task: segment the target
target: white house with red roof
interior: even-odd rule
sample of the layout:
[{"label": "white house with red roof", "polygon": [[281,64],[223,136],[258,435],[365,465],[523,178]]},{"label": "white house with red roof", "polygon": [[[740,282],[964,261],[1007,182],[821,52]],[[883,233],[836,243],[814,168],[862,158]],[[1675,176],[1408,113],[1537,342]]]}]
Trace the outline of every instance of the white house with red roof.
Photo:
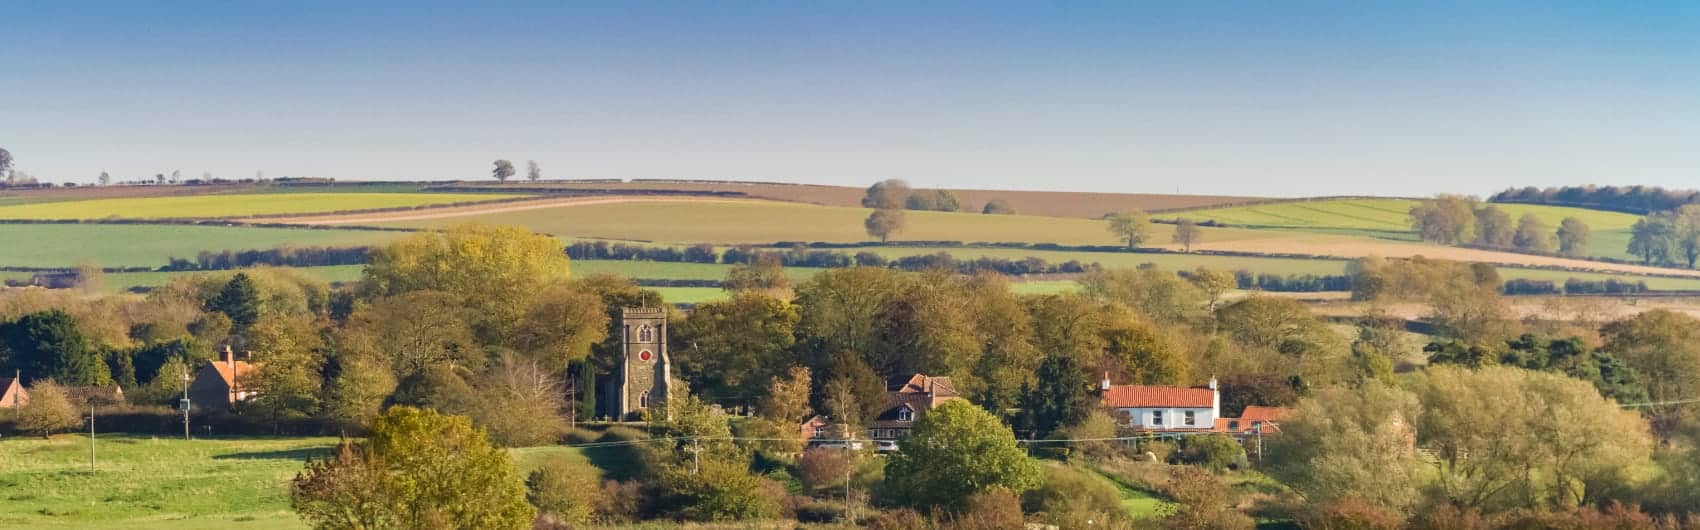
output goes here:
[{"label": "white house with red roof", "polygon": [[1212,377],[1205,387],[1182,387],[1135,385],[1112,385],[1106,373],[1100,384],[1101,405],[1111,410],[1124,425],[1138,429],[1158,431],[1210,431],[1215,429],[1220,413],[1220,396],[1216,379]]}]

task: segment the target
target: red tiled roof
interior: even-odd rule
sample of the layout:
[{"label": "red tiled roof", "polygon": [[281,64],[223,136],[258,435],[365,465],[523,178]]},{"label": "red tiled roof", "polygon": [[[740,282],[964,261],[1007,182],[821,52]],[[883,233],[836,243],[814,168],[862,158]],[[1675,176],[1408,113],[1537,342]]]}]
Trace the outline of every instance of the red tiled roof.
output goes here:
[{"label": "red tiled roof", "polygon": [[1214,404],[1215,392],[1207,388],[1191,388],[1132,385],[1112,385],[1103,395],[1101,401],[1104,406],[1120,408],[1171,407],[1200,408],[1211,408]]},{"label": "red tiled roof", "polygon": [[212,365],[221,377],[228,387],[234,388],[238,382],[238,379],[246,376],[254,369],[253,365],[245,361],[234,361],[234,370],[230,361],[213,361]]},{"label": "red tiled roof", "polygon": [[1281,407],[1246,406],[1239,418],[1244,422],[1258,421],[1265,422],[1275,422],[1283,419],[1291,413],[1292,409]]}]

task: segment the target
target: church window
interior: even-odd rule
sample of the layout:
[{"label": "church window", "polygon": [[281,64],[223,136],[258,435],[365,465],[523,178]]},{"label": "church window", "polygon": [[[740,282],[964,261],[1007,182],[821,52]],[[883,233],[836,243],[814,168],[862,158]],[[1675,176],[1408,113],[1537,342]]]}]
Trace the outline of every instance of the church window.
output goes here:
[{"label": "church window", "polygon": [[639,333],[638,342],[653,342],[653,329],[647,325],[642,325],[639,329]]},{"label": "church window", "polygon": [[650,394],[648,391],[645,391],[640,394],[639,401],[639,408],[649,408]]}]

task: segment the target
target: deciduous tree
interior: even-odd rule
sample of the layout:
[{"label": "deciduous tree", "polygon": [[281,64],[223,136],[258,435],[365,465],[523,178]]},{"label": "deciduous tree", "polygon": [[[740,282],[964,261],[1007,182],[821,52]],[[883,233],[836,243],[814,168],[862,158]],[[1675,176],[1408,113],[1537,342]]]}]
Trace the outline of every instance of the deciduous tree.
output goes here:
[{"label": "deciduous tree", "polygon": [[402,379],[423,372],[426,368],[440,364],[474,370],[482,369],[485,356],[467,323],[472,317],[456,295],[440,291],[420,290],[384,297],[351,315],[341,334],[344,349],[365,353],[376,359],[385,360],[397,378]]},{"label": "deciduous tree", "polygon": [[862,206],[867,208],[884,209],[899,209],[905,207],[905,202],[912,193],[908,183],[898,179],[888,179],[874,184],[868,188],[862,201]]},{"label": "deciduous tree", "polygon": [[1281,421],[1281,436],[1267,438],[1266,471],[1301,494],[1311,503],[1326,503],[1353,497],[1384,507],[1405,512],[1412,507],[1424,482],[1424,465],[1413,443],[1421,407],[1415,394],[1371,380],[1355,388],[1333,387],[1320,390],[1299,402],[1292,416]]},{"label": "deciduous tree", "polygon": [[1016,213],[1015,209],[1006,201],[1002,199],[992,199],[985,204],[982,209],[982,214],[993,215],[1012,215]]},{"label": "deciduous tree", "polygon": [[1591,242],[1591,227],[1577,217],[1567,217],[1562,220],[1556,234],[1558,239],[1560,254],[1569,257],[1582,257],[1587,255],[1589,243]]},{"label": "deciduous tree", "polygon": [[1124,241],[1129,249],[1136,248],[1149,238],[1149,219],[1145,212],[1138,210],[1128,210],[1111,214],[1106,217],[1108,231],[1120,240]]},{"label": "deciduous tree", "polygon": [[367,439],[356,442],[344,441],[334,457],[312,461],[293,481],[290,506],[314,528],[425,528],[429,527],[515,529],[529,528],[536,511],[526,503],[526,489],[506,451],[490,444],[482,431],[473,428],[468,419],[407,407],[393,407],[374,421]]},{"label": "deciduous tree", "polygon": [[1000,488],[1014,492],[1023,492],[1037,486],[1040,478],[1039,468],[1017,444],[1011,430],[995,417],[965,401],[951,400],[931,409],[916,421],[911,435],[899,441],[901,451],[889,457],[886,466],[886,485],[897,502],[917,508],[957,510],[963,507],[970,496]]},{"label": "deciduous tree", "polygon": [[1513,240],[1513,244],[1520,250],[1545,253],[1552,251],[1556,244],[1553,228],[1542,221],[1532,213],[1526,213],[1519,219]]},{"label": "deciduous tree", "polygon": [[1503,248],[1512,246],[1516,230],[1509,214],[1495,206],[1491,205],[1475,210],[1475,244],[1490,247]]},{"label": "deciduous tree", "polygon": [[1475,199],[1453,195],[1441,195],[1433,199],[1421,202],[1410,210],[1412,226],[1424,240],[1445,244],[1455,244],[1473,240],[1476,232]]},{"label": "deciduous tree", "polygon": [[1016,422],[1030,438],[1040,439],[1049,437],[1060,429],[1078,424],[1086,420],[1096,404],[1092,393],[1094,385],[1085,370],[1074,357],[1066,355],[1050,355],[1040,364],[1033,385],[1024,392],[1020,401],[1021,412]]},{"label": "deciduous tree", "polygon": [[539,164],[534,160],[529,160],[528,163],[527,179],[532,182],[536,182],[542,179],[543,173]]},{"label": "deciduous tree", "polygon": [[1644,264],[1663,264],[1669,261],[1674,251],[1676,231],[1668,216],[1655,214],[1637,221],[1631,228],[1631,237],[1626,252],[1642,258]]},{"label": "deciduous tree", "polygon": [[1193,220],[1183,218],[1176,222],[1171,240],[1173,243],[1182,245],[1185,252],[1190,252],[1193,245],[1202,241],[1203,237],[1203,232]]},{"label": "deciduous tree", "polygon": [[500,182],[505,183],[507,179],[515,175],[516,171],[512,162],[504,159],[498,159],[493,163],[492,176]]},{"label": "deciduous tree", "polygon": [[[681,376],[691,383],[696,392],[716,402],[754,404],[765,395],[770,379],[780,375],[794,361],[790,354],[800,316],[796,307],[789,303],[754,291],[735,293],[731,299],[700,304],[690,317],[672,327],[674,355]],[[796,421],[802,418],[791,418],[786,421]]]},{"label": "deciduous tree", "polygon": [[907,223],[906,216],[902,210],[894,209],[878,209],[871,213],[864,223],[865,231],[871,236],[877,237],[882,243],[887,242],[890,236],[904,229]]},{"label": "deciduous tree", "polygon": [[18,430],[47,438],[56,433],[67,431],[82,425],[82,417],[77,407],[72,404],[65,390],[52,379],[48,378],[37,381],[29,387],[29,401],[17,410],[17,426]]},{"label": "deciduous tree", "polygon": [[513,226],[493,227],[476,224],[452,226],[440,232],[423,232],[373,250],[370,263],[364,271],[362,287],[369,295],[391,295],[420,290],[441,291],[456,295],[471,312],[470,320],[483,342],[502,344],[538,294],[546,291],[545,287],[566,280],[569,274],[569,261],[555,238]]}]

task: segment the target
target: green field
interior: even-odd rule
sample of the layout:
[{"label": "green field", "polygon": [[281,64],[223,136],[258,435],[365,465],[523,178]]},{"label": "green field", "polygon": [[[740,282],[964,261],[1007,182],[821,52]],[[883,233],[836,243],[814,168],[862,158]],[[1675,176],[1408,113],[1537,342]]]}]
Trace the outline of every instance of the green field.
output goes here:
[{"label": "green field", "polygon": [[[288,508],[288,484],[308,458],[333,448],[336,438],[298,438],[182,439],[123,435],[100,435],[97,439],[95,471],[88,471],[89,444],[87,435],[61,435],[49,441],[36,438],[8,438],[0,441],[0,528],[253,529],[287,529],[306,528]],[[576,449],[556,446],[513,449],[516,466],[523,475],[550,457],[583,458]]]},{"label": "green field", "polygon": [[[748,244],[787,241],[822,242],[847,242],[870,241],[862,223],[872,210],[765,201],[636,201],[616,203],[592,204],[461,217],[383,223],[388,226],[436,228],[474,220],[495,224],[515,224],[562,237],[579,237],[677,243]],[[990,216],[981,214],[907,211],[908,227],[891,238],[896,241],[1043,242],[1076,245],[1114,245],[1118,243],[1101,220],[1024,216]],[[1266,232],[1238,229],[1207,229],[1205,239],[1215,241],[1269,237]],[[1165,245],[1172,235],[1172,226],[1154,225],[1150,241]]]},{"label": "green field", "polygon": [[356,210],[415,207],[429,205],[485,201],[526,196],[518,194],[372,192],[293,192],[284,193],[211,194],[179,196],[101,199],[21,204],[0,206],[0,219],[51,219],[55,220],[125,218],[136,219],[175,218],[212,218],[320,213]]},{"label": "green field", "polygon": [[88,259],[103,267],[158,267],[167,264],[170,257],[193,259],[199,251],[265,249],[286,245],[305,246],[351,246],[383,243],[407,235],[402,232],[358,230],[258,228],[185,225],[70,224],[0,224],[0,265],[23,267],[70,267]]}]

